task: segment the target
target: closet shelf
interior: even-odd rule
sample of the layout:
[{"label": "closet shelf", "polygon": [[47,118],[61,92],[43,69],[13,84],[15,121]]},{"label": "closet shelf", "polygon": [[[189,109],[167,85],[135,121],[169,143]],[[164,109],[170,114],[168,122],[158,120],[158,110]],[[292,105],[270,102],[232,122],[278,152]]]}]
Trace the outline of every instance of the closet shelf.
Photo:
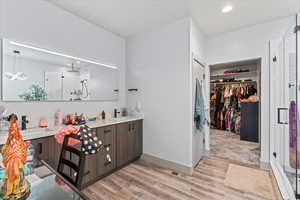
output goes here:
[{"label": "closet shelf", "polygon": [[228,74],[223,74],[215,75],[211,75],[211,79],[216,79],[227,78],[234,77],[249,76],[247,77],[252,76],[256,76],[257,74],[257,72],[255,71],[251,71],[249,72],[234,73]]},{"label": "closet shelf", "polygon": [[217,83],[210,82],[210,84],[215,84],[220,85],[218,84],[222,85],[225,84],[223,85],[228,84],[234,84],[249,83],[257,83],[257,81],[237,81],[233,82],[215,82]]}]

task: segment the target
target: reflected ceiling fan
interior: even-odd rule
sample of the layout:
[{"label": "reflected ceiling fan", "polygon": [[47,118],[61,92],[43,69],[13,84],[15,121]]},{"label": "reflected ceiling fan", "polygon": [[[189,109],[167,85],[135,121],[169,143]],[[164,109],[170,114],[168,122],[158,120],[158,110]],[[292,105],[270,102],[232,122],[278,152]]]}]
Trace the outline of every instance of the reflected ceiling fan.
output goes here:
[{"label": "reflected ceiling fan", "polygon": [[24,72],[16,72],[15,67],[16,69],[17,60],[17,56],[20,55],[20,51],[16,50],[14,50],[13,53],[14,53],[14,57],[13,72],[5,72],[4,76],[10,80],[27,80],[27,78],[28,78]]}]

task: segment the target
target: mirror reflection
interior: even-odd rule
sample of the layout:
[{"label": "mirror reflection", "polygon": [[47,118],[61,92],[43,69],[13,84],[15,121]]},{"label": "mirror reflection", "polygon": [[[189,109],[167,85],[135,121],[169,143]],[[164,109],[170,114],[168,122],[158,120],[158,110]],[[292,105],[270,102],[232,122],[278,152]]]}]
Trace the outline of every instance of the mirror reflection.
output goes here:
[{"label": "mirror reflection", "polygon": [[118,68],[114,66],[106,65],[89,60],[75,57],[20,43],[4,39],[2,53],[3,60],[2,71],[2,96],[4,101],[99,101],[114,101],[118,100]]}]

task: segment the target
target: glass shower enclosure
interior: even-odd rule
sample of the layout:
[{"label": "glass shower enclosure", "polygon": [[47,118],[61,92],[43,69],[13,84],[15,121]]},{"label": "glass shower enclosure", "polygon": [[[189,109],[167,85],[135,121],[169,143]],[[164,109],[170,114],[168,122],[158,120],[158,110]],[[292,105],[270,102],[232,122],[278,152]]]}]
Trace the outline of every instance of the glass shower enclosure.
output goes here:
[{"label": "glass shower enclosure", "polygon": [[300,18],[299,14],[295,17],[291,26],[281,38],[270,41],[270,160],[271,166],[279,187],[283,199],[300,199],[300,131],[299,115],[300,107],[300,71],[298,62],[300,57],[299,50],[300,45],[299,40],[300,28],[299,24]]}]

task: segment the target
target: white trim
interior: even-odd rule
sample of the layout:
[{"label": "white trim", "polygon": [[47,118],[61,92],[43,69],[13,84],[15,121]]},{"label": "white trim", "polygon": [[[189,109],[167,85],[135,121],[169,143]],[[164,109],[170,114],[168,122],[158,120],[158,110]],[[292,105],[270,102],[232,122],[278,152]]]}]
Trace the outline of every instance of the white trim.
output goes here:
[{"label": "white trim", "polygon": [[140,160],[141,161],[146,163],[150,163],[157,166],[164,168],[174,170],[175,172],[184,173],[182,174],[192,175],[193,169],[193,167],[188,166],[180,164],[167,160],[162,159],[155,156],[149,155],[151,154],[143,154]]},{"label": "white trim", "polygon": [[281,166],[279,162],[274,159],[271,159],[271,167],[275,177],[281,194],[283,199],[286,200],[296,200],[294,192],[292,186],[289,181]]}]

